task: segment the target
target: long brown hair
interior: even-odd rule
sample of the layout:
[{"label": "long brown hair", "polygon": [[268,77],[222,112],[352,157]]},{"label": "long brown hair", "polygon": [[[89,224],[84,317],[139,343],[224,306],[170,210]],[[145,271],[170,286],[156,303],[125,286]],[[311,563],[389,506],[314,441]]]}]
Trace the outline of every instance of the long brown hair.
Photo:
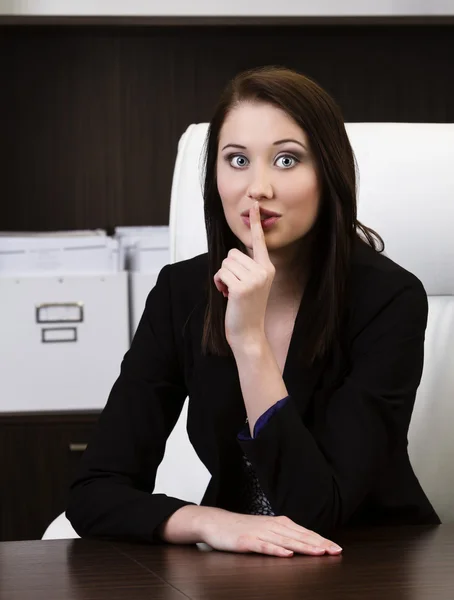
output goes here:
[{"label": "long brown hair", "polygon": [[[316,168],[320,192],[320,208],[316,223],[311,231],[310,271],[305,291],[305,330],[301,345],[301,358],[310,366],[316,359],[325,357],[338,338],[345,304],[347,283],[350,271],[350,261],[353,243],[356,238],[362,238],[377,251],[382,252],[385,244],[377,233],[361,224],[357,219],[356,188],[356,162],[345,128],[341,110],[329,94],[311,79],[297,72],[281,67],[262,67],[241,73],[229,82],[220,99],[210,123],[205,148],[204,210],[208,244],[208,302],[206,308],[201,350],[206,354],[230,355],[231,351],[225,335],[224,321],[227,301],[214,285],[213,278],[232,247],[242,248],[242,244],[232,232],[226,221],[217,185],[216,167],[220,132],[228,113],[242,101],[268,103],[285,111],[306,133]],[[302,269],[307,246],[303,237],[297,250],[295,267]],[[380,242],[379,250],[376,241]]]}]

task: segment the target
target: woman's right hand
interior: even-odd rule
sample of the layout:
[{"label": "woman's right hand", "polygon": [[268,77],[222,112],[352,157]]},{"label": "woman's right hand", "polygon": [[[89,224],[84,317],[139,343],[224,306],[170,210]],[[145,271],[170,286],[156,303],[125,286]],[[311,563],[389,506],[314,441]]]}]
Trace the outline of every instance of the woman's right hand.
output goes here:
[{"label": "woman's right hand", "polygon": [[252,552],[282,557],[291,557],[294,553],[319,556],[324,554],[338,555],[342,552],[341,548],[331,541],[310,530],[298,525],[290,519],[284,516],[267,516],[245,515],[231,512],[221,509],[206,507],[206,511],[200,521],[200,533],[203,541],[216,550],[244,553]]}]

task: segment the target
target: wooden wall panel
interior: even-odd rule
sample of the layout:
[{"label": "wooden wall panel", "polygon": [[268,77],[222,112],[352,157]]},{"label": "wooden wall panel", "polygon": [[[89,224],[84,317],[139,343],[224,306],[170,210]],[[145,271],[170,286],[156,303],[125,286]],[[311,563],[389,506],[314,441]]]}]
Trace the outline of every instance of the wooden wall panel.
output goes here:
[{"label": "wooden wall panel", "polygon": [[0,230],[43,230],[168,223],[170,188],[178,140],[189,123],[209,120],[213,106],[226,81],[242,69],[265,64],[283,64],[309,74],[330,91],[342,106],[346,121],[385,121],[454,122],[454,25],[383,26],[190,26],[184,27],[134,26],[4,26],[0,26],[1,120],[0,151]]}]

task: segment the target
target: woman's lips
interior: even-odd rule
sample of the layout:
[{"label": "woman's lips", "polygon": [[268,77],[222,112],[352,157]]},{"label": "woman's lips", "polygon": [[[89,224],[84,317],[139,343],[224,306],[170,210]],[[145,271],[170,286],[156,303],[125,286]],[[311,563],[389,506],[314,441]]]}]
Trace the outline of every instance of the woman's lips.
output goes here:
[{"label": "woman's lips", "polygon": [[[262,230],[267,230],[274,226],[280,218],[280,216],[272,216],[261,220]],[[247,227],[250,228],[250,220],[248,216],[242,216],[241,218]]]}]

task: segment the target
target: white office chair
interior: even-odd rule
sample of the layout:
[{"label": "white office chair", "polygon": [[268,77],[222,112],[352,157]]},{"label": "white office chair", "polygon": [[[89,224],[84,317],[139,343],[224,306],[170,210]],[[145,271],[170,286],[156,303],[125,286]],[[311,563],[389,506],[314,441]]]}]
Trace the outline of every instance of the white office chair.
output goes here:
[{"label": "white office chair", "polygon": [[[418,392],[409,434],[409,451],[416,474],[443,522],[454,522],[454,470],[451,465],[454,458],[454,323],[454,236],[450,230],[454,225],[454,170],[451,165],[454,154],[454,124],[347,123],[347,130],[358,161],[360,176],[360,188],[358,210],[360,220],[380,233],[386,242],[386,255],[420,277],[429,296],[429,320],[426,337],[424,374]],[[170,212],[170,250],[171,262],[181,261],[207,251],[203,210],[201,153],[207,132],[207,123],[190,125],[180,139],[172,186]],[[167,443],[164,459],[158,471],[155,491],[198,502],[202,497],[209,479],[209,474],[196,455],[186,434],[187,403]],[[43,539],[77,536],[63,514],[48,527]],[[174,476],[175,468],[179,468],[179,477]]]},{"label": "white office chair", "polygon": [[[385,241],[387,255],[420,278],[429,297],[429,320],[426,334],[424,374],[418,392],[409,433],[409,452],[415,472],[443,522],[454,522],[454,390],[454,169],[452,163],[454,155],[454,124],[353,123],[345,125],[358,162],[360,177],[358,212],[359,220],[379,232]],[[170,260],[174,263],[207,251],[201,186],[202,174],[201,153],[209,124],[191,124],[180,139],[172,187],[170,219]]]}]

